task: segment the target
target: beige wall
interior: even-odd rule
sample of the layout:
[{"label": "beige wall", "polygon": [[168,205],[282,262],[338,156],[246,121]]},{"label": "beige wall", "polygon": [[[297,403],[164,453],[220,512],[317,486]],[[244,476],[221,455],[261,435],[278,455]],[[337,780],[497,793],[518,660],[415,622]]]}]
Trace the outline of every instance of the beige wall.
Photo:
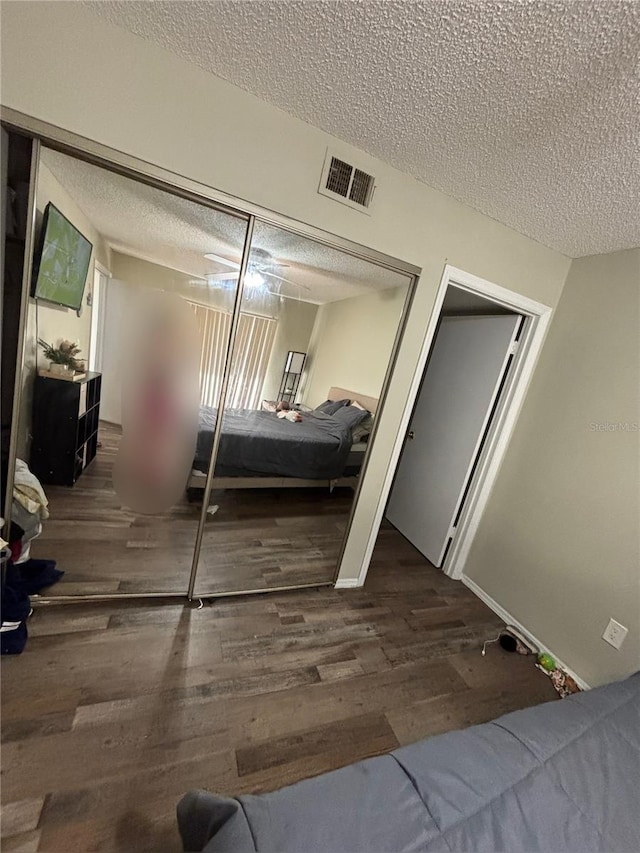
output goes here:
[{"label": "beige wall", "polygon": [[65,339],[77,342],[81,349],[80,357],[88,359],[92,308],[86,304],[86,299],[93,286],[94,264],[96,260],[108,268],[110,259],[109,250],[102,237],[84,213],[45,165],[41,163],[39,168],[36,194],[37,224],[39,229],[47,202],[52,202],[81,232],[93,245],[83,298],[81,316],[77,316],[76,311],[39,300],[30,299],[28,305],[23,378],[23,391],[20,409],[21,425],[19,429],[18,456],[28,457],[30,440],[33,382],[36,372],[36,363],[42,370],[48,364],[37,344],[38,337],[54,345]]},{"label": "beige wall", "polygon": [[[574,261],[506,459],[495,486],[465,570],[470,577],[592,686],[640,670],[639,438],[640,341],[640,249]],[[621,651],[616,651],[600,638],[611,616],[630,629]],[[597,428],[606,424],[630,424],[628,431]]]},{"label": "beige wall", "polygon": [[308,359],[308,371],[305,379],[303,400],[313,408],[326,399],[329,388],[333,386],[340,387],[374,397],[379,397],[406,298],[407,287],[399,287],[325,304],[318,312]]},{"label": "beige wall", "polygon": [[288,350],[303,352],[308,352],[309,344],[318,311],[318,305],[291,299],[283,299],[278,319],[278,326],[261,396],[262,399],[277,399]]},{"label": "beige wall", "polygon": [[[321,131],[265,103],[246,92],[121,29],[101,21],[78,3],[16,3],[2,4],[2,101],[8,106],[216,188],[417,265],[423,269],[384,412],[381,417],[342,566],[340,579],[348,582],[358,576],[400,420],[444,266],[446,262],[554,307],[560,296],[569,265],[568,259]],[[357,157],[361,167],[377,177],[376,199],[370,217],[316,193],[327,146]],[[27,56],[37,56],[37,63],[24,60]]]},{"label": "beige wall", "polygon": [[[193,297],[196,291],[189,284],[191,276],[173,269],[112,250],[111,261],[111,271],[114,278],[135,287],[174,291],[186,296]],[[204,298],[195,301],[205,301]],[[207,292],[203,289],[203,294]]]}]

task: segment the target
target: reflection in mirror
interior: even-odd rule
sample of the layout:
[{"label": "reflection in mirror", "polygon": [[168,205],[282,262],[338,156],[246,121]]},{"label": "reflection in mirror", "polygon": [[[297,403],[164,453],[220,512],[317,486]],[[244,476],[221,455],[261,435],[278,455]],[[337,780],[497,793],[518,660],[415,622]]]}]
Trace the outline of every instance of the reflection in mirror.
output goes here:
[{"label": "reflection in mirror", "polygon": [[[224,593],[333,582],[355,490],[358,484],[378,408],[379,399],[408,292],[409,278],[283,229],[257,221],[254,229],[219,449],[200,554],[195,589],[196,597]],[[217,416],[217,409],[203,399],[195,464],[189,492],[194,500],[201,499]],[[222,291],[238,278],[239,255],[215,258],[228,267],[212,283]]]},{"label": "reflection in mirror", "polygon": [[114,467],[113,478],[116,493],[123,503],[136,512],[151,515],[165,511],[181,499],[195,453],[198,418],[199,385],[198,380],[199,356],[197,321],[190,306],[174,292],[142,291],[131,301],[124,325],[125,345],[122,349],[122,357],[129,367],[122,379],[122,435]]},{"label": "reflection in mirror", "polygon": [[[25,505],[18,509],[24,533],[18,559],[54,560],[65,575],[45,593],[55,595],[186,593],[199,521],[199,507],[187,500],[185,487],[193,462],[199,397],[213,404],[220,387],[220,371],[228,341],[231,307],[238,284],[234,280],[221,289],[209,285],[225,267],[204,256],[209,252],[240,258],[247,230],[246,218],[216,210],[51,150],[43,149],[37,184],[37,224],[41,239],[34,258],[44,274],[28,307],[18,456],[41,485],[49,505],[34,516]],[[163,426],[164,432],[156,430],[149,443],[137,436],[138,445],[149,452],[129,477],[131,507],[114,491],[113,470],[123,431],[123,391],[131,412],[153,416],[145,428]],[[193,340],[181,339],[177,325],[151,309],[137,316],[132,309],[143,294],[152,306],[173,299],[188,315]],[[190,385],[195,388],[192,401],[180,403],[193,408],[184,419],[176,414],[181,395]],[[154,480],[159,490],[167,488],[161,509],[148,505]],[[169,456],[161,450],[163,441],[177,441],[180,434],[186,443]],[[88,268],[80,269],[78,247],[91,244]],[[50,234],[43,215],[56,209],[64,218],[46,216],[57,225]],[[73,352],[78,363],[76,372],[63,368]],[[126,328],[138,351],[126,344]],[[182,485],[168,484],[167,477],[179,478]],[[142,461],[146,483],[141,483]],[[166,324],[160,336],[158,323]],[[148,326],[152,314],[156,327]]]}]

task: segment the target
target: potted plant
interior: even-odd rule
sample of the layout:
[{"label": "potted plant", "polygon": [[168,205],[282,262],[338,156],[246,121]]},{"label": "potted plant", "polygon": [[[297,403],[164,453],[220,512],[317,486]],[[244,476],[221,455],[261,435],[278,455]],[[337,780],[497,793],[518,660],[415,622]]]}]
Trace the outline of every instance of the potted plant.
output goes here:
[{"label": "potted plant", "polygon": [[76,344],[67,340],[61,341],[59,345],[55,347],[42,339],[38,339],[38,343],[50,363],[49,368],[49,373],[62,377],[73,378],[74,373],[83,373],[85,369],[84,361],[78,359],[77,356],[80,352],[80,347]]}]

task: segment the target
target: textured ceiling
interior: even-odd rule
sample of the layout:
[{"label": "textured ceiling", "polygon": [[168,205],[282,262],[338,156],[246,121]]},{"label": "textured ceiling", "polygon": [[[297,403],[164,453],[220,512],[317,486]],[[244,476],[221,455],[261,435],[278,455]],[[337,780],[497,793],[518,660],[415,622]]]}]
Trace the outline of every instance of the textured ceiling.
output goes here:
[{"label": "textured ceiling", "polygon": [[132,2],[86,2],[97,14],[165,48],[354,145],[550,247],[574,257],[640,245],[640,4],[632,0],[465,0],[333,2]]},{"label": "textured ceiling", "polygon": [[[246,228],[245,221],[225,213],[219,212],[49,149],[43,149],[42,161],[73,199],[108,244],[114,249],[202,279],[209,273],[230,272],[230,267],[205,259],[205,253],[214,253],[234,261],[240,261]],[[280,285],[282,295],[320,304],[408,284],[407,278],[310,240],[262,223],[256,223],[252,247],[268,251],[276,260],[288,265],[278,273],[294,282]],[[194,282],[194,294],[203,286]]]}]

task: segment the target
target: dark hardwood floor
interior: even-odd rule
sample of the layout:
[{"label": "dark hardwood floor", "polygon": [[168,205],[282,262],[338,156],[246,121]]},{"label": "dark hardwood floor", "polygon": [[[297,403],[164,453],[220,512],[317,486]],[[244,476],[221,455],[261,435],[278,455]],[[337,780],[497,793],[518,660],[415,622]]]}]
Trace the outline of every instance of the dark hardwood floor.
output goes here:
[{"label": "dark hardwood floor", "polygon": [[340,591],[327,588],[219,600],[200,609],[185,603],[141,603],[77,604],[36,609],[30,621],[28,646],[22,656],[2,660],[2,746],[3,851],[179,851],[174,805],[184,792],[196,786],[228,794],[267,791],[434,734],[484,721],[505,712],[556,698],[550,683],[527,658],[507,654],[493,644],[482,658],[481,642],[494,636],[502,623],[467,588],[436,571],[392,527],[382,529],[365,589]]},{"label": "dark hardwood floor", "polygon": [[[190,503],[186,496],[167,512],[152,516],[138,515],[122,505],[112,487],[112,470],[120,435],[119,428],[101,422],[99,436],[101,444],[96,457],[73,487],[45,486],[51,512],[40,538],[32,543],[32,557],[55,559],[66,574],[51,592],[63,595],[164,592],[186,594],[202,502]],[[333,582],[353,495],[351,488],[336,489],[332,493],[326,487],[315,489],[264,489],[213,491],[209,505],[219,507],[214,515],[207,516],[198,569],[196,593],[202,595],[318,583]]]}]

